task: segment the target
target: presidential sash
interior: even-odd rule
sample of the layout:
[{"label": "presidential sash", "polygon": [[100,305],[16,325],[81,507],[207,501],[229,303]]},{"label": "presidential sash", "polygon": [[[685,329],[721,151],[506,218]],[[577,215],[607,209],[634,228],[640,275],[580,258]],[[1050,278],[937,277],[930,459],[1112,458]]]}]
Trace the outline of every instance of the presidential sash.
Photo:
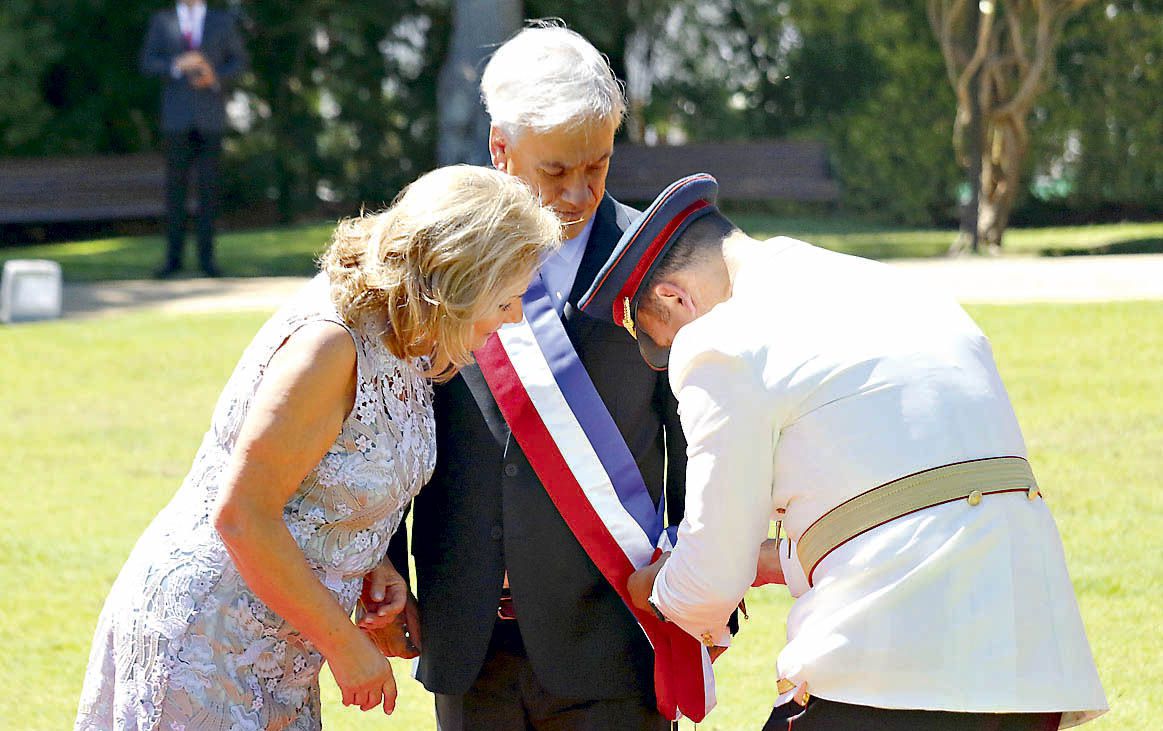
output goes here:
[{"label": "presidential sash", "polygon": [[663,504],[655,506],[631,453],[577,355],[540,279],[536,278],[523,299],[524,320],[498,330],[474,356],[507,423],[560,514],[598,569],[627,604],[655,650],[655,688],[659,711],[672,721],[684,716],[700,722],[715,704],[714,680],[707,648],[677,627],[631,605],[625,582],[632,572],[653,562],[659,551],[671,548],[671,537],[663,528]]}]

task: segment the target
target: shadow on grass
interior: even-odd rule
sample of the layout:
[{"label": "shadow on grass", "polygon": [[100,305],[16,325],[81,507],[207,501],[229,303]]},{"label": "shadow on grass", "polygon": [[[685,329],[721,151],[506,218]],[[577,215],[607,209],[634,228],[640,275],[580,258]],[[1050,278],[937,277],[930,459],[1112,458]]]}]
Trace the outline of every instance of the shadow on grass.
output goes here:
[{"label": "shadow on grass", "polygon": [[1128,254],[1152,254],[1163,253],[1163,238],[1154,237],[1121,241],[1089,247],[1055,248],[1045,248],[1038,250],[1038,255],[1049,257]]}]

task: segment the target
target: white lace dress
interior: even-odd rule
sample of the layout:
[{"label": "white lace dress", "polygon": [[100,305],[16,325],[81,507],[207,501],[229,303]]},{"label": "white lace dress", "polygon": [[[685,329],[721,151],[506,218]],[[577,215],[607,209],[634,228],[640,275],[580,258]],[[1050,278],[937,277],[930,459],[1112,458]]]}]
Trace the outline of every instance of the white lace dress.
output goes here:
[{"label": "white lace dress", "polygon": [[[80,702],[75,729],[251,730],[320,729],[318,676],[323,659],[313,646],[251,592],[237,571],[210,520],[221,477],[253,397],[272,356],[288,336],[307,323],[325,321],[343,324],[329,300],[327,279],[321,274],[264,325],[243,355],[218,402],[209,428],[182,487],[140,538],[113,587],[99,619]],[[361,590],[362,577],[380,561],[410,499],[430,477],[436,459],[431,387],[421,375],[420,365],[394,358],[374,333],[348,327],[357,347],[358,382],[355,405],[331,448],[283,509],[286,524],[317,576],[347,611],[353,609]]]}]

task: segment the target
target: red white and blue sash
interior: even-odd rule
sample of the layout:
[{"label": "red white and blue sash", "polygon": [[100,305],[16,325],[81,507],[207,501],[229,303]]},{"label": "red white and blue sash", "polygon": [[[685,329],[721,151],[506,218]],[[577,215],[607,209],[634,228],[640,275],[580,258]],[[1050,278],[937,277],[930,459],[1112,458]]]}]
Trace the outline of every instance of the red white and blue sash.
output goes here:
[{"label": "red white and blue sash", "polygon": [[653,614],[632,608],[625,584],[631,572],[652,562],[661,550],[670,550],[673,538],[663,529],[663,505],[655,506],[631,453],[577,355],[541,281],[537,277],[523,299],[524,320],[500,329],[474,356],[512,432],[561,515],[591,559],[634,614],[655,650],[655,687],[660,713],[673,720],[683,716],[700,722],[715,704],[715,691],[710,659],[705,646],[673,624],[660,622]]}]

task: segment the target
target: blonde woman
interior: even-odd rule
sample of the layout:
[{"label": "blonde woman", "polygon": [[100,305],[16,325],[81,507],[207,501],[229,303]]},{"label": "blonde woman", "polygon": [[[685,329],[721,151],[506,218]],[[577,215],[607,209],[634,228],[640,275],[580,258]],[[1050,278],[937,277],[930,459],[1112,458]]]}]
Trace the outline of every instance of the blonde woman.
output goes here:
[{"label": "blonde woman", "polygon": [[379,564],[409,502],[434,469],[435,447],[430,380],[445,380],[471,360],[471,354],[496,328],[521,319],[521,297],[540,261],[560,240],[560,223],[517,178],[482,168],[458,166],[433,171],[411,184],[388,210],[342,222],[321,262],[321,273],[265,324],[243,355],[218,402],[209,429],[181,489],[147,529],[116,580],[99,619],[76,722],[76,729],[320,729],[318,673],[327,660],[346,704],[392,712],[397,694],[390,667],[378,648],[350,619],[366,574]]}]

